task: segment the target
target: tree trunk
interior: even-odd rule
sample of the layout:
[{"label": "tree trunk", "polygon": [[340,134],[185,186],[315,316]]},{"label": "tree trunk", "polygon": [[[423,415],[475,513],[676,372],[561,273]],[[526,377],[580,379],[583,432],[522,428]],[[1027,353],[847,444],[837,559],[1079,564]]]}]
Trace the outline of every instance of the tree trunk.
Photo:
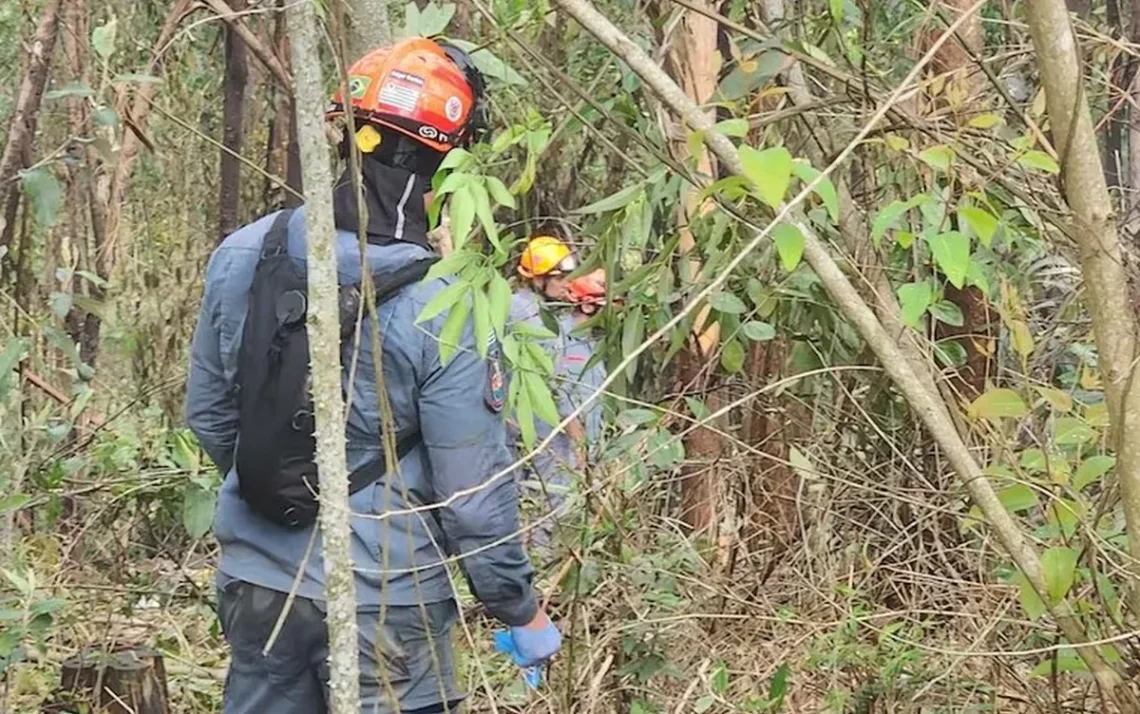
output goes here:
[{"label": "tree trunk", "polygon": [[1072,236],[1080,248],[1082,271],[1091,314],[1110,417],[1117,449],[1117,468],[1132,557],[1128,567],[1134,578],[1130,588],[1130,608],[1134,618],[1140,618],[1140,379],[1134,363],[1137,345],[1137,326],[1130,296],[1130,283],[1113,216],[1113,207],[1101,165],[1096,136],[1081,75],[1081,60],[1068,13],[1062,0],[1033,0],[1028,3],[1028,19],[1046,94],[1048,114],[1062,162],[1062,176],[1067,204],[1072,212]]},{"label": "tree trunk", "polygon": [[34,138],[37,116],[45,85],[48,78],[51,59],[57,35],[59,0],[48,0],[44,7],[33,39],[26,72],[20,88],[4,148],[0,158],[0,196],[6,195],[18,171],[24,168],[25,149]]},{"label": "tree trunk", "polygon": [[[241,174],[241,163],[236,156],[242,151],[244,135],[243,128],[244,101],[248,72],[245,43],[232,27],[228,25],[225,32],[225,58],[226,64],[224,90],[223,119],[223,148],[220,161],[220,181],[219,242],[240,226]],[[232,0],[232,8],[237,12],[245,10],[246,0]]]},{"label": "tree trunk", "polygon": [[[839,309],[858,330],[879,359],[882,366],[936,439],[976,505],[996,532],[998,539],[1044,602],[1050,602],[1040,557],[1007,511],[958,432],[938,394],[930,390],[827,251],[824,244],[807,223],[791,212],[794,206],[782,205],[778,216],[793,223],[804,235],[804,261],[813,269]],[[701,132],[706,145],[715,153],[727,170],[743,177],[743,167],[736,147],[639,46],[630,40],[586,0],[554,0],[638,74],[646,86],[683,117],[693,130]],[[1049,610],[1062,633],[1086,663],[1105,696],[1131,712],[1140,710],[1139,702],[1094,646],[1087,645],[1088,639],[1080,621],[1066,599],[1051,605]],[[769,235],[774,222],[752,240],[700,296],[701,300],[727,278],[730,272]],[[884,106],[853,140],[853,145],[864,139],[887,111]],[[895,96],[916,78],[913,70]],[[836,159],[837,164],[851,152],[850,146]]]},{"label": "tree trunk", "polygon": [[389,44],[392,38],[390,26],[387,0],[343,0],[346,7],[348,18],[348,50],[351,56],[344,59],[350,63],[373,49]]},{"label": "tree trunk", "polygon": [[294,3],[287,12],[290,38],[294,55],[295,111],[306,195],[305,206],[309,302],[308,321],[312,382],[316,427],[317,461],[320,478],[320,522],[326,578],[327,621],[329,633],[330,714],[356,714],[360,711],[359,670],[354,574],[352,559],[344,428],[344,403],[342,398],[337,270],[332,199],[333,182],[323,118],[326,102],[318,45],[320,34],[312,1]]},{"label": "tree trunk", "polygon": [[[670,3],[662,3],[655,8],[664,19],[674,13],[679,22],[668,21],[660,24],[672,28],[670,36],[661,38],[660,44],[668,48],[665,61],[667,71],[695,104],[703,106],[716,91],[720,56],[717,45],[717,23],[706,16]],[[699,427],[684,438],[686,458],[681,475],[681,518],[693,532],[700,533],[714,524],[719,462],[722,450],[721,438],[714,431]],[[719,343],[719,330],[717,325],[704,329],[711,310],[706,306],[694,324],[694,336],[678,359],[678,378],[684,391],[700,390],[709,409],[714,412],[722,406],[720,394],[714,387],[712,374],[704,368]],[[677,222],[681,260],[681,284],[687,286],[699,284],[702,270],[693,233],[689,227],[694,220],[711,208],[709,202],[696,202],[698,189],[688,186],[684,202],[678,209]],[[672,133],[670,144],[671,152],[680,163],[690,158],[686,128],[680,123]],[[715,167],[710,153],[702,147],[695,158],[698,173],[715,179]],[[706,0],[693,0],[709,12],[715,8]],[[715,117],[715,110],[705,110],[709,117]]]}]

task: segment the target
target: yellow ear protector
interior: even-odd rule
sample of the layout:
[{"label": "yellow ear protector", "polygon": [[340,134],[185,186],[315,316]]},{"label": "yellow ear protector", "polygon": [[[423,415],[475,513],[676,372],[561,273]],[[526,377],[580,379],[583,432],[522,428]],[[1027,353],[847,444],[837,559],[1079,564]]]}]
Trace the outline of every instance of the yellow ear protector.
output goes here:
[{"label": "yellow ear protector", "polygon": [[382,143],[382,137],[375,127],[369,124],[364,124],[357,131],[355,136],[357,148],[364,154],[370,154]]}]

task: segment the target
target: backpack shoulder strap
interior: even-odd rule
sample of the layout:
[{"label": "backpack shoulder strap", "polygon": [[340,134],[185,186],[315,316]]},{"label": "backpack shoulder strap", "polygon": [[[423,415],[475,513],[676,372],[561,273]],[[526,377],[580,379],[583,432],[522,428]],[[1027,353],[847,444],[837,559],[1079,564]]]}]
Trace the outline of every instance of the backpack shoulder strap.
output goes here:
[{"label": "backpack shoulder strap", "polygon": [[262,259],[279,255],[288,252],[288,224],[294,209],[284,209],[278,213],[263,240],[261,255]]},{"label": "backpack shoulder strap", "polygon": [[424,278],[434,264],[439,260],[437,256],[432,255],[409,263],[401,267],[381,281],[373,277],[377,305],[381,304],[392,297],[404,287],[408,285],[419,281]]}]

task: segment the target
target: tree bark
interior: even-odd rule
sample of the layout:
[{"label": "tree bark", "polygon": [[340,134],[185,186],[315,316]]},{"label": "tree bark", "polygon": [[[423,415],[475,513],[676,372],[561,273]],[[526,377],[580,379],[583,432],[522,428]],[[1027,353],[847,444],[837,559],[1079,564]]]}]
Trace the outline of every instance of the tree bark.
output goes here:
[{"label": "tree bark", "polygon": [[[670,35],[662,38],[660,44],[666,48],[665,65],[670,75],[696,105],[702,106],[711,98],[717,87],[719,60],[717,41],[717,23],[705,15],[667,3],[656,5],[664,26],[672,28]],[[722,450],[721,440],[715,431],[699,427],[683,439],[687,457],[681,473],[681,519],[694,532],[699,533],[713,525],[718,478],[718,464]],[[705,394],[708,408],[715,413],[720,407],[720,394],[710,382],[711,376],[704,366],[719,343],[719,325],[704,328],[712,309],[705,306],[694,323],[694,336],[678,359],[678,379],[683,390],[699,389]],[[684,200],[677,210],[681,279],[682,286],[699,285],[702,267],[690,224],[710,209],[709,202],[696,202],[697,188],[688,186]],[[715,179],[715,167],[710,153],[702,146],[696,156],[690,157],[685,127],[681,124],[675,128],[670,139],[671,154],[680,162],[693,157],[699,174]],[[706,0],[693,1],[710,12],[714,7]],[[715,118],[715,110],[704,110],[710,118]]]},{"label": "tree bark", "polygon": [[[851,321],[878,357],[885,370],[943,449],[972,499],[993,528],[1000,542],[1038,594],[1049,603],[1042,565],[1036,550],[1026,539],[1004,506],[961,437],[937,392],[932,392],[829,254],[823,243],[803,220],[793,216],[787,205],[780,212],[804,234],[804,260],[815,272],[841,312]],[[658,66],[645,53],[586,0],[554,0],[637,73],[651,90],[683,117],[693,130],[702,132],[705,143],[714,152],[728,171],[743,177],[743,166],[735,146]],[[1049,610],[1062,633],[1084,660],[1105,696],[1121,704],[1126,711],[1140,711],[1140,703],[1096,649],[1089,644],[1083,626],[1066,600],[1051,604]],[[860,141],[886,111],[880,110],[875,121],[855,138]],[[770,232],[771,225],[753,240],[750,251]]]},{"label": "tree bark", "polygon": [[[241,18],[239,9],[231,6],[224,0],[201,0],[205,5],[218,14],[221,19],[227,23],[228,28],[240,38],[245,46],[271,73],[278,82],[287,90],[292,87],[293,83],[285,66],[275,54],[264,45]],[[235,6],[239,3],[244,6],[246,0],[237,0]]]},{"label": "tree bark", "polygon": [[359,670],[354,574],[350,546],[351,539],[341,377],[338,288],[332,197],[333,181],[323,119],[326,102],[318,45],[320,34],[312,0],[294,3],[287,12],[290,38],[294,57],[295,114],[306,193],[305,206],[309,302],[308,321],[312,382],[316,427],[317,461],[320,478],[320,522],[326,578],[327,621],[329,633],[330,714],[356,714],[360,711]]},{"label": "tree bark", "polygon": [[[220,159],[220,179],[219,242],[236,229],[240,224],[241,164],[235,155],[241,153],[244,137],[243,122],[245,91],[248,73],[245,42],[235,31],[233,25],[228,25],[225,34],[225,58],[226,62],[223,111],[223,148]],[[246,0],[233,0],[233,8],[237,13],[245,9]]]},{"label": "tree bark", "polygon": [[348,17],[348,50],[351,56],[344,59],[350,62],[354,61],[372,49],[389,44],[392,38],[387,0],[344,0]]},{"label": "tree bark", "polygon": [[1117,450],[1117,470],[1132,556],[1129,569],[1133,576],[1129,600],[1133,618],[1140,618],[1140,381],[1135,363],[1137,343],[1137,325],[1130,297],[1130,283],[1113,215],[1113,206],[1102,169],[1095,131],[1084,90],[1078,46],[1063,0],[1032,0],[1028,4],[1028,19],[1046,94],[1047,108],[1062,166],[1062,182],[1072,221],[1071,233],[1080,250],[1082,270],[1098,351],[1098,357]]},{"label": "tree bark", "polygon": [[0,158],[0,195],[5,195],[17,173],[24,167],[25,148],[34,138],[38,112],[49,71],[52,54],[57,36],[59,0],[48,0],[43,9],[32,43],[27,69],[19,91],[6,142]]}]

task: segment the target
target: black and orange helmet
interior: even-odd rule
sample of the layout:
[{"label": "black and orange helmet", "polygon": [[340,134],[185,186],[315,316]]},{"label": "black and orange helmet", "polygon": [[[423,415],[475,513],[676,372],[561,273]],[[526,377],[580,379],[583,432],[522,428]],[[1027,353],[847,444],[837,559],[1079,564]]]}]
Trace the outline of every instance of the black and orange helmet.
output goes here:
[{"label": "black and orange helmet", "polygon": [[[470,57],[462,49],[445,42],[415,37],[372,51],[353,64],[348,72],[349,106],[355,121],[391,129],[441,154],[469,143],[484,118],[484,81]],[[344,116],[346,109],[342,91],[338,88],[326,113],[328,119]]]}]

